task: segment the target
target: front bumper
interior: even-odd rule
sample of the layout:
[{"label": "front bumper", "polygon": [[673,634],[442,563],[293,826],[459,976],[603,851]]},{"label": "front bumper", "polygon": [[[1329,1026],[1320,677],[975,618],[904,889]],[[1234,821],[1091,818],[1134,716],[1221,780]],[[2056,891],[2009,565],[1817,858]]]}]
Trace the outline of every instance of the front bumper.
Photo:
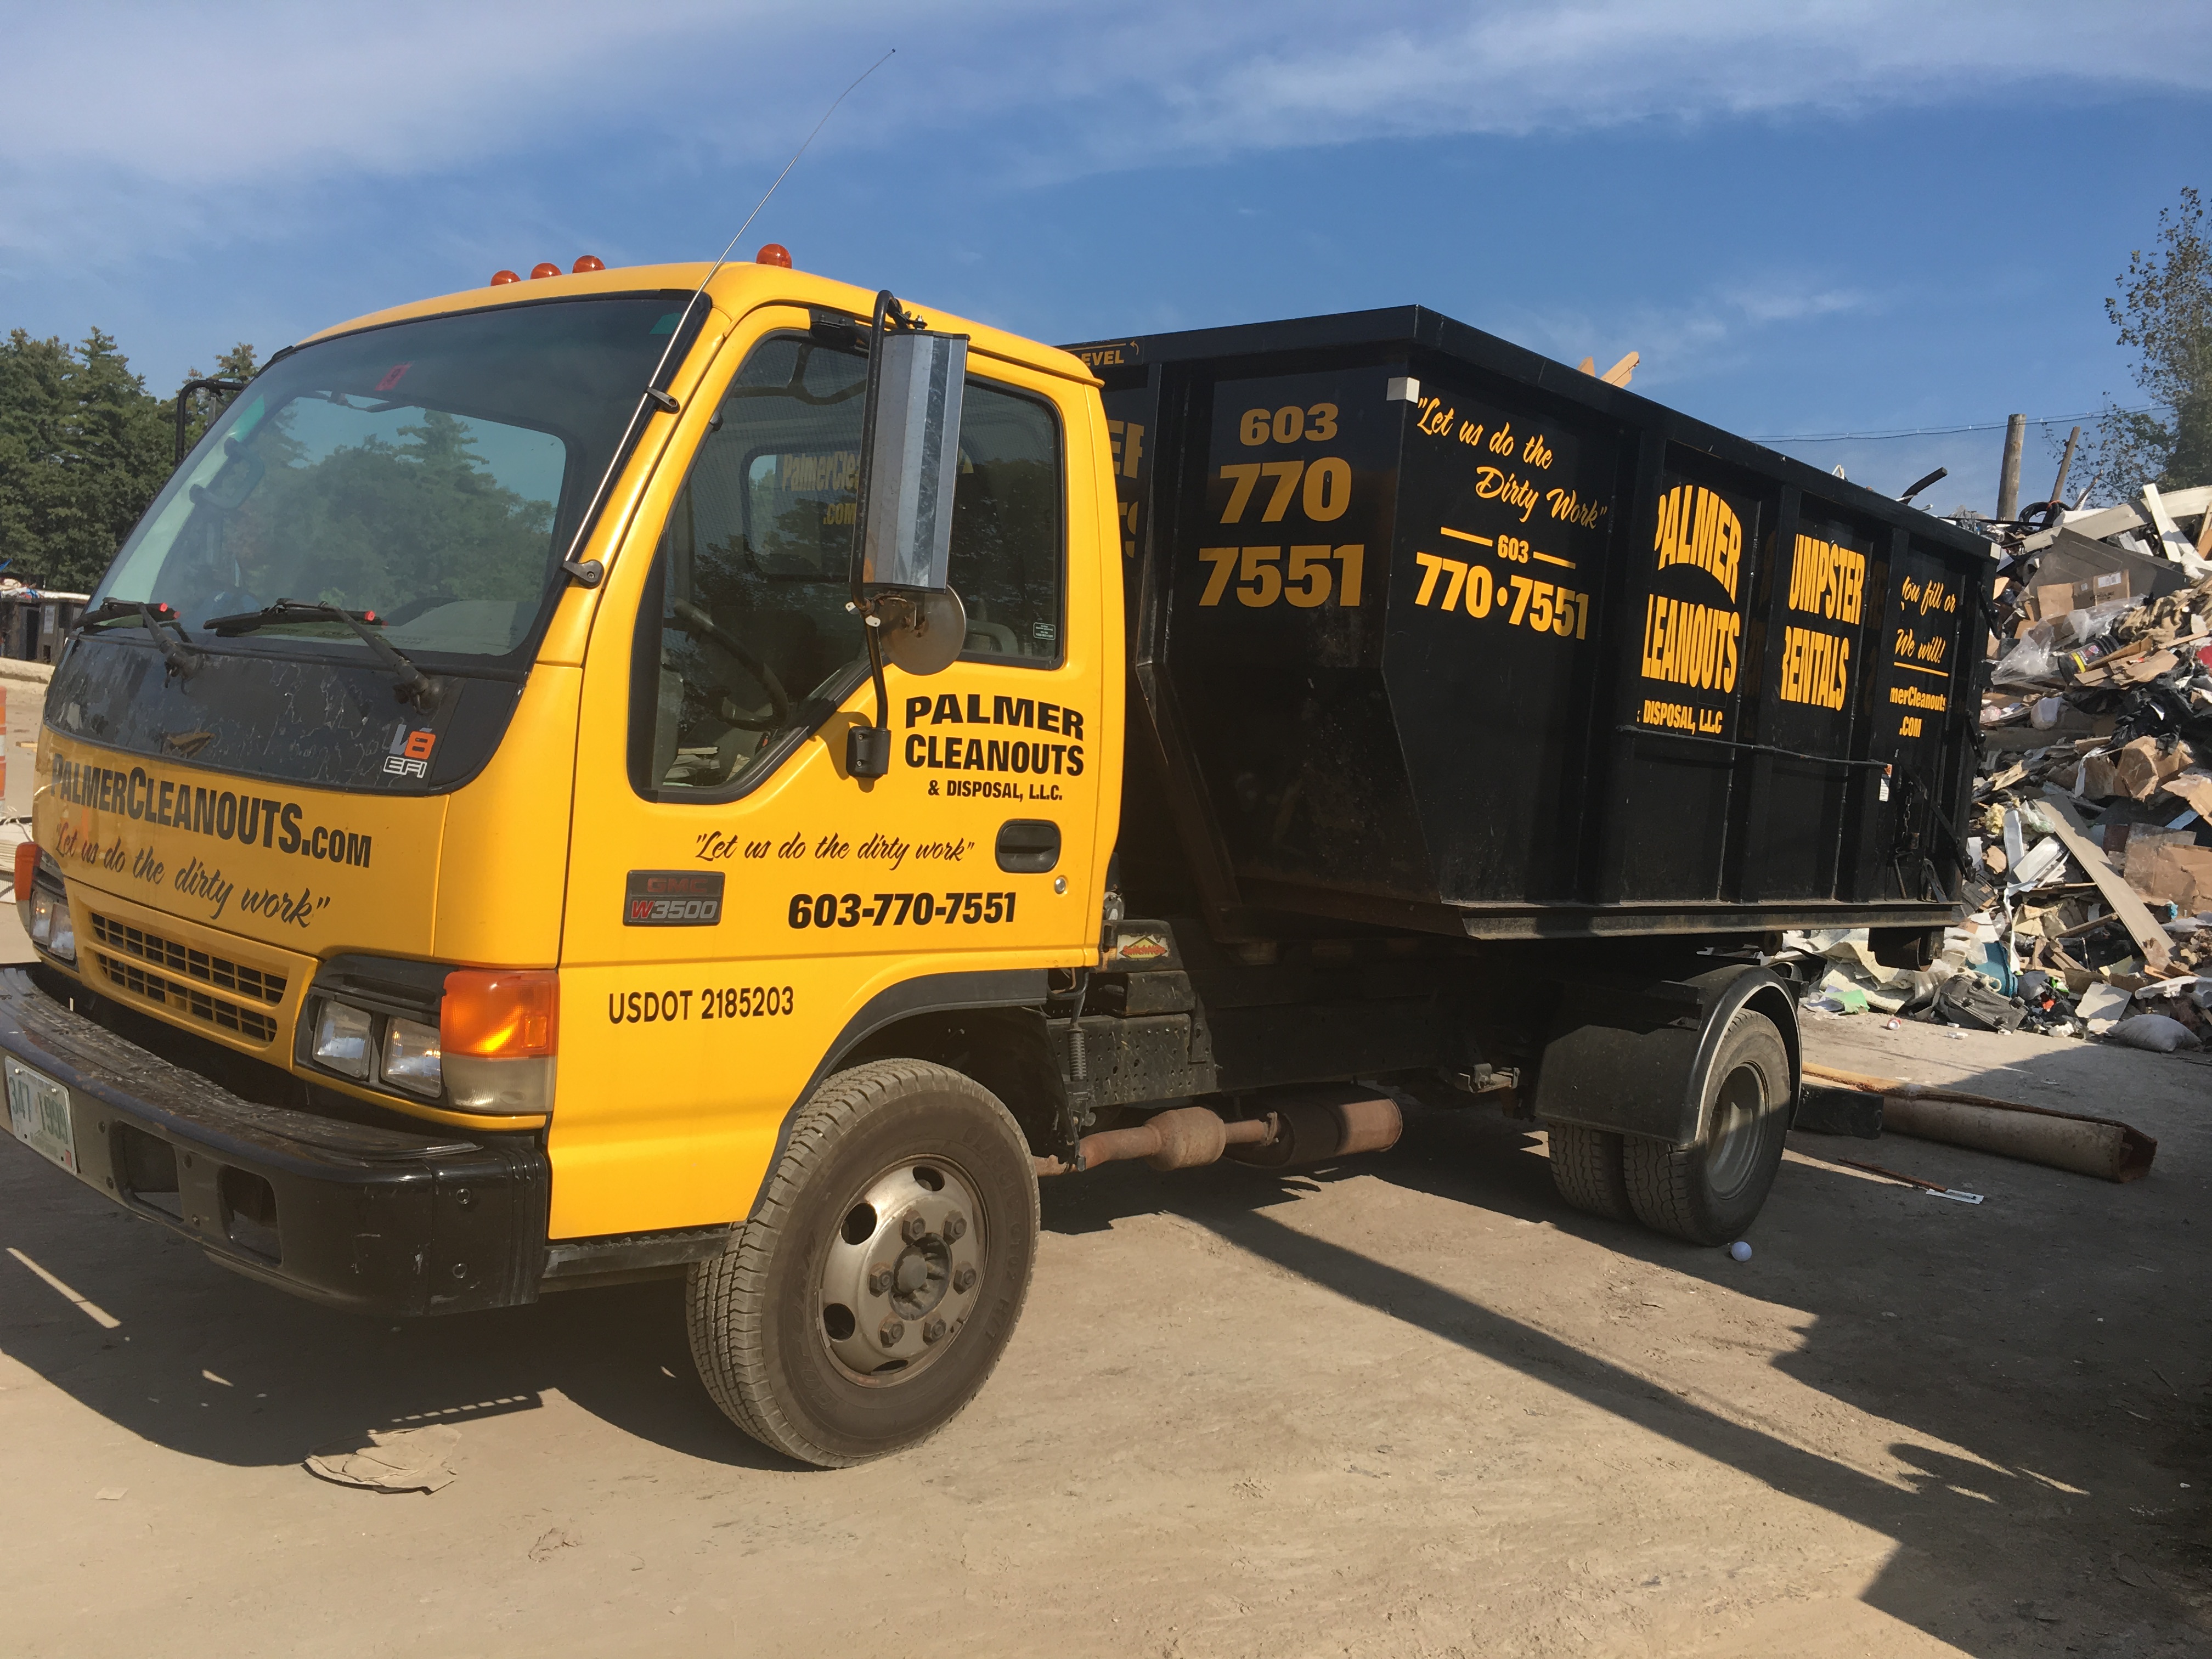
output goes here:
[{"label": "front bumper", "polygon": [[19,969],[0,972],[0,1048],[67,1088],[78,1178],[135,1212],[180,1232],[228,1267],[317,1301],[383,1316],[463,1311],[532,1302],[546,1265],[550,1164],[538,1135],[469,1138],[364,1124],[249,1100],[71,1010]]}]

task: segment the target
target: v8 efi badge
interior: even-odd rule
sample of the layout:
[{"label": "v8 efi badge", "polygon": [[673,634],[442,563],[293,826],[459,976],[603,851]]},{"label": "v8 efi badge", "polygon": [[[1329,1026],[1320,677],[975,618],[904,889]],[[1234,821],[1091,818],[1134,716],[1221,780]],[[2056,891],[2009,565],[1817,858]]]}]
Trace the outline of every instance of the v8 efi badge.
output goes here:
[{"label": "v8 efi badge", "polygon": [[627,877],[623,925],[644,927],[717,926],[721,917],[725,874],[681,871],[629,871]]}]

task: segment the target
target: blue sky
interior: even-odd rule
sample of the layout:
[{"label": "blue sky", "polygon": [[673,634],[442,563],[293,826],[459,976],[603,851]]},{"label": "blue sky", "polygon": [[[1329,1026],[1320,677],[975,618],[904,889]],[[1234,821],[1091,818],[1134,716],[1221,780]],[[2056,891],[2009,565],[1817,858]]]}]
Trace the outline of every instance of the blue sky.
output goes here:
[{"label": "blue sky", "polygon": [[[900,50],[837,113],[745,240],[785,241],[803,264],[1054,341],[1418,301],[1565,361],[1643,354],[1634,389],[1748,435],[1954,426],[2137,402],[2100,302],[2183,185],[2212,185],[2212,5],[1596,0],[1580,3],[1068,7],[988,0],[933,6],[540,0],[526,6],[390,0],[373,9],[279,4],[61,6],[3,3],[0,16],[18,90],[0,111],[0,325],[76,337],[94,324],[116,335],[158,393],[240,338],[266,350],[349,315],[589,251],[614,264],[713,255],[836,92],[888,46]],[[1927,504],[1994,507],[1998,433],[1779,447],[1892,490],[1940,464],[1954,470]],[[2032,433],[2023,495],[2047,489],[2052,460]]]}]

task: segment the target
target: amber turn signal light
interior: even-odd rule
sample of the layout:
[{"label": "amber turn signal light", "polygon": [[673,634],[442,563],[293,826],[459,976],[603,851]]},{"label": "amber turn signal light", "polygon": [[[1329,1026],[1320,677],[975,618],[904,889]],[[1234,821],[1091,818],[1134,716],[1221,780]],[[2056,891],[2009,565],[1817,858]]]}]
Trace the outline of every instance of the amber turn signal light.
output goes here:
[{"label": "amber turn signal light", "polygon": [[552,1055],[557,1049],[558,975],[551,970],[459,969],[447,975],[440,1018],[441,1044],[443,1054],[503,1059]]},{"label": "amber turn signal light", "polygon": [[604,262],[595,255],[585,254],[577,258],[572,267],[572,274],[601,271],[605,269]]},{"label": "amber turn signal light", "polygon": [[34,875],[38,866],[39,849],[34,842],[26,841],[16,845],[14,856],[14,896],[18,903],[27,902],[32,896]]},{"label": "amber turn signal light", "polygon": [[533,280],[556,276],[562,274],[557,264],[549,261],[542,261],[533,266],[530,275]]},{"label": "amber turn signal light", "polygon": [[779,244],[770,243],[762,246],[756,254],[756,264],[792,269],[792,257],[787,248]]},{"label": "amber turn signal light", "polygon": [[519,282],[522,279],[518,272],[503,269],[495,272],[489,285],[496,286]]}]

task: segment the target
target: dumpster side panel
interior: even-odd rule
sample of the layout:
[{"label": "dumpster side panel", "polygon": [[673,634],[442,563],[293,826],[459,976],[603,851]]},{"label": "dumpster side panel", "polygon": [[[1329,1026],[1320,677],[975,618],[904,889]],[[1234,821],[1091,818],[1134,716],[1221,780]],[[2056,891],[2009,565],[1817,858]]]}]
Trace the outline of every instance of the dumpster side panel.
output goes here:
[{"label": "dumpster side panel", "polygon": [[1167,598],[1166,662],[1238,877],[1432,900],[1434,883],[1382,669],[1381,622],[1389,609],[1401,406],[1386,404],[1387,365],[1260,377],[1194,377],[1183,390],[1183,440],[1206,463],[1182,476],[1170,520],[1154,545]]},{"label": "dumpster side panel", "polygon": [[1625,434],[1616,424],[1531,397],[1523,387],[1423,362],[1419,402],[1403,407],[1410,430],[1400,484],[1399,536],[1392,565],[1387,679],[1442,898],[1463,903],[1571,901],[1581,896],[1579,831],[1585,808],[1590,720],[1608,620],[1598,605],[1618,550]]},{"label": "dumpster side panel", "polygon": [[1754,757],[1740,892],[1747,902],[1834,898],[1844,877],[1841,861],[1850,803],[1865,770],[1843,763],[1854,756],[1867,686],[1870,619],[1879,608],[1880,588],[1869,583],[1882,568],[1882,531],[1858,517],[1792,489],[1783,491],[1778,542],[1783,556],[1770,561],[1753,622],[1762,683],[1771,690],[1758,708],[1757,740],[1771,750]]},{"label": "dumpster side panel", "polygon": [[1681,445],[1669,445],[1663,459],[1653,520],[1637,528],[1623,599],[1608,640],[1621,673],[1614,736],[1623,738],[1612,783],[1607,853],[1598,884],[1600,902],[1711,902],[1729,896],[1724,878],[1747,782],[1747,710],[1756,709],[1759,665],[1747,653],[1754,605],[1771,551],[1780,491]]}]

